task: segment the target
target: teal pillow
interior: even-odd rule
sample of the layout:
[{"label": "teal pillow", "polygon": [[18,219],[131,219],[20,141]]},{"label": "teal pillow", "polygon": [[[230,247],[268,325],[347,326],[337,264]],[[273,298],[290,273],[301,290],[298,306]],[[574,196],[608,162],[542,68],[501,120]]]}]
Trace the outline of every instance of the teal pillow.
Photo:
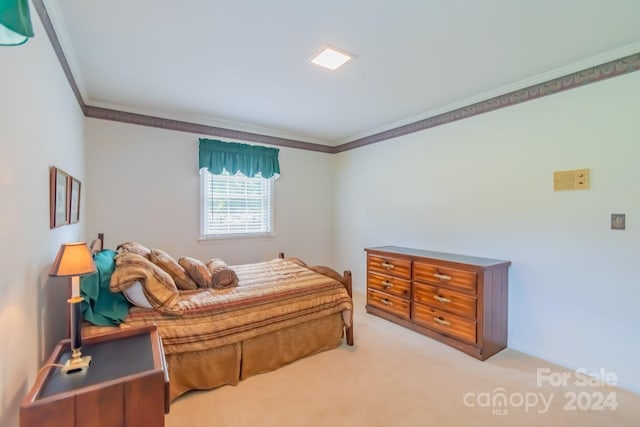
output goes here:
[{"label": "teal pillow", "polygon": [[94,255],[94,261],[96,266],[97,272],[91,275],[81,277],[80,284],[80,292],[83,299],[81,304],[83,317],[88,321],[96,325],[105,326],[117,325],[123,321],[127,315],[129,310],[130,304],[120,292],[114,294],[108,289],[112,274],[115,268],[115,261],[116,251],[106,249],[99,252]]}]

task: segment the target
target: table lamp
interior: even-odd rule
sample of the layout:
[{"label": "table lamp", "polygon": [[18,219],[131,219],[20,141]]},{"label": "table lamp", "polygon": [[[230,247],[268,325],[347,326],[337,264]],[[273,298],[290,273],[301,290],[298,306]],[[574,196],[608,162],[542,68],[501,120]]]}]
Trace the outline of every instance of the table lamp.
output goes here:
[{"label": "table lamp", "polygon": [[71,277],[72,290],[71,297],[67,301],[70,305],[70,328],[71,348],[72,354],[70,358],[60,370],[64,373],[72,373],[87,368],[91,361],[91,356],[82,356],[80,350],[82,345],[81,338],[81,321],[82,317],[81,304],[83,299],[80,295],[80,276],[96,272],[96,268],[93,259],[92,254],[85,242],[75,242],[62,244],[54,261],[49,275],[53,277]]}]

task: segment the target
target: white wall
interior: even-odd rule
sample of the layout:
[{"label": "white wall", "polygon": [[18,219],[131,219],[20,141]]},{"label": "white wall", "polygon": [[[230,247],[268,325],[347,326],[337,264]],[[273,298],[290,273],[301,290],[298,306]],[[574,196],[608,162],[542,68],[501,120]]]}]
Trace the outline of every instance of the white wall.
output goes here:
[{"label": "white wall", "polygon": [[[0,201],[0,341],[2,348],[0,355],[0,426],[17,426],[20,402],[34,382],[37,369],[49,355],[55,344],[66,335],[67,280],[49,279],[48,274],[52,262],[61,243],[82,240],[84,236],[84,222],[49,230],[49,166],[60,167],[82,181],[84,177],[83,120],[81,112],[35,12],[32,19],[36,36],[25,45],[17,47],[0,47]],[[84,215],[84,203],[80,209]]]},{"label": "white wall", "polygon": [[333,204],[332,155],[280,147],[281,177],[275,181],[275,237],[249,239],[221,240],[214,242],[199,242],[199,210],[198,135],[86,118],[88,147],[87,181],[91,189],[86,196],[89,222],[87,230],[90,236],[104,231],[106,241],[104,246],[114,248],[120,243],[134,240],[153,248],[165,249],[176,258],[183,256],[192,256],[205,261],[213,257],[220,257],[230,264],[256,262],[275,258],[282,250],[287,255],[296,256],[312,264],[327,264],[331,261]]},{"label": "white wall", "polygon": [[[640,324],[640,286],[637,268],[640,263],[640,163],[640,72],[612,79],[340,154],[335,159],[335,263],[354,269],[354,285],[362,292],[365,287],[365,246],[395,245],[511,260],[509,291],[509,347],[573,368],[605,369],[618,375],[623,386],[640,392],[639,343],[636,327]],[[587,191],[553,192],[553,171],[580,168],[591,169],[591,189]],[[610,231],[610,213],[627,213],[627,231]]]}]

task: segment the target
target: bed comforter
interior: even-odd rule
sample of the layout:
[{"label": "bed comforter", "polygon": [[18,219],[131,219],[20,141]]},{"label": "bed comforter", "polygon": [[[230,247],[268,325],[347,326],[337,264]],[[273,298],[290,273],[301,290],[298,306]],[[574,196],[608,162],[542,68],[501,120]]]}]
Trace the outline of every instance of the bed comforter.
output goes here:
[{"label": "bed comforter", "polygon": [[179,305],[185,310],[181,316],[168,316],[149,309],[133,307],[120,327],[124,328],[153,324],[157,326],[167,355],[188,352],[206,350],[233,344],[307,321],[318,319],[340,312],[345,326],[351,326],[353,309],[352,300],[341,282],[308,269],[289,260],[279,258],[265,262],[232,266],[239,278],[238,286],[225,289],[202,289],[190,291],[180,291]]}]

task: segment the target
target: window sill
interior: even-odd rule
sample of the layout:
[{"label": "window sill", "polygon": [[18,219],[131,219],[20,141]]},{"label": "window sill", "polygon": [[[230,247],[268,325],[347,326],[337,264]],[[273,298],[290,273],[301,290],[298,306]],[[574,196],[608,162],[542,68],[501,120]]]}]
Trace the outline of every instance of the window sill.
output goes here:
[{"label": "window sill", "polygon": [[221,242],[229,241],[246,240],[257,240],[272,239],[277,236],[273,233],[265,233],[263,234],[242,234],[224,235],[210,236],[200,237],[197,241],[201,244],[213,244]]}]

